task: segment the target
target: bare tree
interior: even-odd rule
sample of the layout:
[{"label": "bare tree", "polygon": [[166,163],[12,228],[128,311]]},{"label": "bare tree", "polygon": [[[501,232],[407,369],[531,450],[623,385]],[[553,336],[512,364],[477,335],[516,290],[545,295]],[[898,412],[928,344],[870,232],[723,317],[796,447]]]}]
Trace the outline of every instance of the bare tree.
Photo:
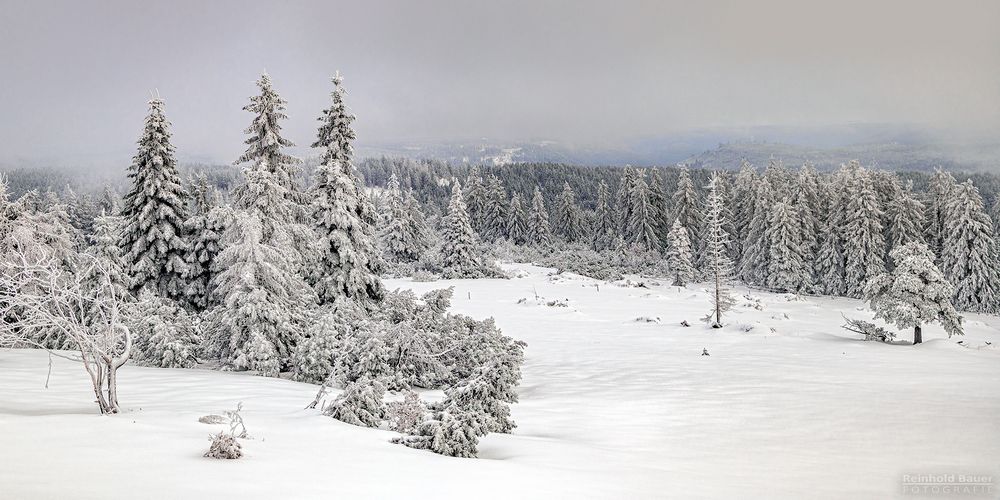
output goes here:
[{"label": "bare tree", "polygon": [[129,360],[133,344],[129,323],[135,304],[125,285],[117,279],[111,263],[104,259],[85,254],[77,254],[74,273],[61,266],[49,252],[17,246],[6,257],[0,269],[0,319],[0,346],[10,347],[27,346],[46,348],[38,339],[38,332],[55,330],[66,337],[67,343],[75,352],[49,350],[53,355],[82,363],[90,378],[101,414],[119,413],[117,390],[117,370]]}]

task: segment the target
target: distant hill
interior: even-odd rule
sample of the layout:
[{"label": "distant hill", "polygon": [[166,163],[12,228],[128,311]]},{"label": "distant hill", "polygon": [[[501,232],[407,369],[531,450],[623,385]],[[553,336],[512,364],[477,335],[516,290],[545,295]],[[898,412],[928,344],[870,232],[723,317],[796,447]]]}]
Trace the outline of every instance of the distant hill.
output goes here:
[{"label": "distant hill", "polygon": [[687,157],[683,162],[693,167],[721,169],[737,169],[744,158],[755,165],[763,167],[773,158],[781,161],[787,166],[797,166],[808,162],[820,169],[827,170],[836,168],[854,158],[866,165],[889,170],[929,171],[939,167],[952,171],[984,172],[1000,170],[1000,145],[959,146],[955,145],[890,143],[855,145],[824,148],[765,142],[738,142],[719,145],[717,148]]}]

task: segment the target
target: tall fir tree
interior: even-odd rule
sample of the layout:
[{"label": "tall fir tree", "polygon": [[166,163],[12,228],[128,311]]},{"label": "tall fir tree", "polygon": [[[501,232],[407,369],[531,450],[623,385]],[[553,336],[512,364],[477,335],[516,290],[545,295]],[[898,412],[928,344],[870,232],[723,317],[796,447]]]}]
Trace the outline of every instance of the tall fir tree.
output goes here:
[{"label": "tall fir tree", "polygon": [[199,311],[207,308],[209,304],[211,279],[214,273],[214,261],[220,250],[219,241],[224,230],[227,208],[218,207],[217,193],[214,187],[209,185],[206,176],[200,175],[193,184],[191,215],[184,224],[190,241],[185,259],[187,264],[185,298],[187,304]]},{"label": "tall fir tree", "polygon": [[993,313],[1000,311],[1000,275],[998,271],[998,247],[993,230],[992,222],[986,213],[979,192],[970,179],[956,186],[947,205],[946,230],[942,253],[943,268],[950,282],[955,285],[954,303],[958,309],[972,312]]},{"label": "tall fir tree", "polygon": [[692,235],[692,248],[702,248],[701,241],[701,235],[703,231],[703,214],[698,193],[692,180],[687,166],[681,164],[676,189],[672,198],[673,211],[670,218],[679,221]]},{"label": "tall fir tree", "polygon": [[770,219],[770,209],[775,201],[775,195],[772,189],[771,180],[765,176],[761,176],[756,179],[754,193],[753,217],[749,222],[746,239],[743,243],[742,259],[739,266],[738,275],[745,282],[760,285],[764,284],[769,264],[770,252],[770,244],[768,240]]},{"label": "tall fir tree", "polygon": [[800,224],[801,216],[788,202],[778,201],[771,208],[767,239],[769,246],[769,256],[767,273],[765,283],[772,290],[784,292],[798,292],[808,288],[810,279],[805,258]]},{"label": "tall fir tree", "polygon": [[733,226],[734,230],[733,237],[733,255],[737,262],[742,262],[745,247],[749,238],[750,228],[754,217],[757,177],[756,168],[744,159],[742,162],[733,187],[732,200],[732,210],[734,217]]},{"label": "tall fir tree", "polygon": [[706,319],[713,328],[721,328],[723,324],[723,315],[731,309],[734,303],[729,286],[729,282],[733,273],[733,264],[729,257],[729,235],[725,232],[726,221],[723,201],[718,191],[718,174],[713,173],[709,181],[706,208],[705,226],[706,254],[703,272],[707,277],[710,283],[710,296],[712,307],[710,312]]},{"label": "tall fir tree", "polygon": [[481,175],[479,166],[474,165],[470,168],[470,172],[466,179],[463,194],[468,213],[474,229],[477,233],[481,233],[484,229],[485,225],[485,218],[487,203],[487,192],[486,185]]},{"label": "tall fir tree", "polygon": [[393,172],[386,190],[387,202],[387,220],[380,235],[381,245],[387,258],[393,261],[406,263],[418,261],[428,246],[425,232],[418,219],[422,219],[419,206],[415,199],[411,203],[408,197],[404,197],[395,174]]},{"label": "tall fir tree", "polygon": [[323,149],[323,162],[315,171],[315,181],[311,193],[312,205],[311,209],[320,248],[318,258],[312,274],[312,282],[321,302],[330,303],[343,296],[367,303],[380,301],[384,295],[384,287],[377,273],[374,239],[376,218],[374,208],[354,165],[352,140],[356,137],[352,127],[355,116],[348,112],[344,99],[343,79],[338,73],[333,79],[332,105],[320,117],[321,124],[316,141],[311,146]]},{"label": "tall fir tree", "polygon": [[208,330],[211,341],[211,351],[218,356],[223,365],[234,370],[250,370],[266,376],[276,376],[280,370],[288,368],[291,354],[301,337],[308,319],[308,309],[315,301],[315,295],[298,274],[283,250],[263,242],[261,224],[255,212],[236,210],[223,238],[224,250],[216,257],[220,273],[215,276],[212,288],[215,302],[219,305],[212,309],[208,318]]},{"label": "tall fir tree", "polygon": [[163,99],[155,98],[149,101],[150,111],[146,118],[144,130],[138,142],[139,148],[127,173],[132,185],[124,200],[122,214],[125,224],[121,234],[120,246],[131,278],[131,287],[134,292],[148,286],[160,295],[174,299],[182,299],[184,295],[185,254],[188,247],[184,237],[187,197],[177,173],[169,123],[165,117]]},{"label": "tall fir tree", "polygon": [[687,230],[680,222],[679,220],[675,220],[668,235],[668,244],[666,248],[666,257],[672,278],[672,286],[685,286],[693,280],[695,275],[689,237]]},{"label": "tall fir tree", "polygon": [[668,243],[668,234],[671,230],[671,221],[668,211],[665,188],[659,168],[651,168],[648,172],[649,179],[648,183],[655,231],[660,241],[660,247],[665,247]]},{"label": "tall fir tree", "polygon": [[889,248],[895,248],[910,243],[924,243],[924,215],[925,211],[923,203],[912,193],[912,180],[899,190],[899,194],[888,203],[887,210],[889,225]]},{"label": "tall fir tree", "polygon": [[442,239],[441,258],[441,264],[445,272],[445,276],[451,278],[470,278],[481,277],[484,267],[478,247],[478,238],[471,224],[460,185],[456,179],[453,185],[451,198],[448,208],[448,214],[442,219],[441,232]]},{"label": "tall fir tree", "polygon": [[885,271],[885,240],[881,221],[883,212],[878,202],[871,173],[865,169],[857,169],[851,176],[847,184],[849,197],[847,202],[843,236],[844,240],[845,274],[848,295],[854,297],[863,297],[864,288],[869,281]]},{"label": "tall fir tree", "polygon": [[576,196],[568,182],[565,182],[562,192],[558,198],[555,210],[555,221],[558,234],[570,243],[579,241],[584,238],[583,218],[581,210],[576,201]]},{"label": "tall fir tree", "polygon": [[510,201],[508,213],[508,218],[506,230],[507,237],[515,244],[522,245],[527,242],[528,224],[528,217],[525,211],[520,193],[514,193]]},{"label": "tall fir tree", "polygon": [[597,192],[597,197],[592,234],[592,245],[595,250],[601,251],[613,248],[619,232],[619,227],[616,220],[614,210],[611,204],[609,189],[606,183],[602,180],[598,185]]},{"label": "tall fir tree", "polygon": [[528,223],[526,237],[527,243],[537,246],[547,246],[551,244],[552,239],[548,216],[543,197],[540,188],[536,186],[534,192],[532,203],[528,218]]},{"label": "tall fir tree", "polygon": [[936,256],[940,263],[947,231],[948,204],[951,199],[957,183],[952,175],[938,168],[933,175],[928,186],[928,203],[926,207],[925,222],[926,226],[925,231],[927,245]]},{"label": "tall fir tree", "polygon": [[250,136],[245,141],[247,148],[243,155],[235,162],[237,165],[246,163],[265,168],[272,174],[277,183],[283,187],[288,198],[296,203],[301,203],[302,199],[296,180],[300,160],[284,152],[282,148],[293,147],[293,143],[281,135],[281,121],[288,118],[284,111],[287,103],[274,89],[269,74],[263,73],[256,83],[261,94],[250,97],[250,102],[242,109],[254,114],[251,124],[244,132]]},{"label": "tall fir tree", "polygon": [[506,192],[500,179],[494,175],[490,175],[487,181],[485,189],[486,198],[482,218],[482,229],[478,234],[484,239],[490,241],[494,241],[507,236],[506,231],[507,213],[508,205]]},{"label": "tall fir tree", "polygon": [[924,324],[936,322],[940,323],[949,336],[963,334],[960,317],[951,302],[953,288],[934,263],[934,255],[923,243],[909,242],[893,249],[890,255],[893,261],[893,271],[876,276],[867,286],[865,297],[869,301],[877,319],[883,319],[901,328],[914,328],[914,345],[922,343],[922,328]]},{"label": "tall fir tree", "polygon": [[636,178],[636,172],[631,166],[627,165],[623,169],[616,194],[614,210],[617,223],[617,227],[621,228],[623,238],[627,241],[633,240],[633,235],[629,233],[628,222],[631,218],[633,208],[632,195]]},{"label": "tall fir tree", "polygon": [[649,190],[644,178],[646,173],[640,170],[635,177],[631,199],[631,214],[627,226],[627,232],[633,237],[627,243],[644,250],[659,250],[660,240],[655,229],[654,211],[651,203]]}]

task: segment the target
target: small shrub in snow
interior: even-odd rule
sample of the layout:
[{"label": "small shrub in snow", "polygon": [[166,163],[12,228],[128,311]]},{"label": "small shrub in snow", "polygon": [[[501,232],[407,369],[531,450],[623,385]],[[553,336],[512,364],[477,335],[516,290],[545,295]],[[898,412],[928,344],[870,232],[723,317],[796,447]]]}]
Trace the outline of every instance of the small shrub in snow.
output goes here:
[{"label": "small shrub in snow", "polygon": [[217,434],[210,436],[211,445],[209,450],[204,455],[203,457],[219,459],[239,459],[242,455],[242,444],[232,435],[221,431]]},{"label": "small shrub in snow", "polygon": [[385,415],[385,405],[382,400],[385,393],[385,388],[380,382],[363,377],[347,386],[344,390],[325,411],[323,414],[353,425],[369,427],[378,427]]},{"label": "small shrub in snow", "polygon": [[478,417],[474,412],[466,411],[455,404],[451,404],[441,410],[434,412],[432,417],[422,422],[417,428],[414,434],[393,439],[392,441],[412,448],[429,450],[439,454],[448,456],[472,458],[477,456],[479,438],[486,433]]},{"label": "small shrub in snow", "polygon": [[212,425],[221,424],[228,422],[227,418],[221,415],[213,414],[201,416],[198,420],[199,423],[208,424]]},{"label": "small shrub in snow", "polygon": [[888,343],[892,342],[895,338],[895,333],[889,331],[870,322],[854,319],[845,319],[847,323],[841,327],[846,330],[863,335],[865,341],[876,341]]},{"label": "small shrub in snow", "polygon": [[409,391],[405,394],[403,401],[396,401],[388,403],[386,412],[389,429],[397,432],[409,434],[415,431],[417,427],[424,419],[427,411],[425,406],[415,392]]},{"label": "small shrub in snow", "polygon": [[638,323],[658,323],[660,322],[659,318],[653,318],[646,316],[642,316],[641,317],[637,317],[634,321]]}]

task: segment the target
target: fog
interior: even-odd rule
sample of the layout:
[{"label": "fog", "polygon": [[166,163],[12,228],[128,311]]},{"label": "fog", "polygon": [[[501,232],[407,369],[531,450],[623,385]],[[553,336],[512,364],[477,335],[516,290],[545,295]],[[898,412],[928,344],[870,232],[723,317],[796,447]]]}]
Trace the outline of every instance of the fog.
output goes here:
[{"label": "fog", "polygon": [[300,145],[309,145],[315,133],[316,118],[328,101],[331,74],[343,72],[361,143],[464,140],[486,137],[495,140],[553,140],[581,144],[614,143],[705,127],[818,126],[852,123],[901,123],[931,128],[947,135],[977,138],[996,134],[1000,119],[1000,2],[843,1],[839,2],[756,1],[751,2],[435,1],[334,2],[330,1],[29,2],[2,0],[0,4],[0,161],[90,165],[98,161],[127,164],[152,90],[164,97],[175,134],[173,141],[184,158],[229,162],[239,155],[249,114],[242,110],[260,72],[267,71],[288,104],[287,136]]}]

